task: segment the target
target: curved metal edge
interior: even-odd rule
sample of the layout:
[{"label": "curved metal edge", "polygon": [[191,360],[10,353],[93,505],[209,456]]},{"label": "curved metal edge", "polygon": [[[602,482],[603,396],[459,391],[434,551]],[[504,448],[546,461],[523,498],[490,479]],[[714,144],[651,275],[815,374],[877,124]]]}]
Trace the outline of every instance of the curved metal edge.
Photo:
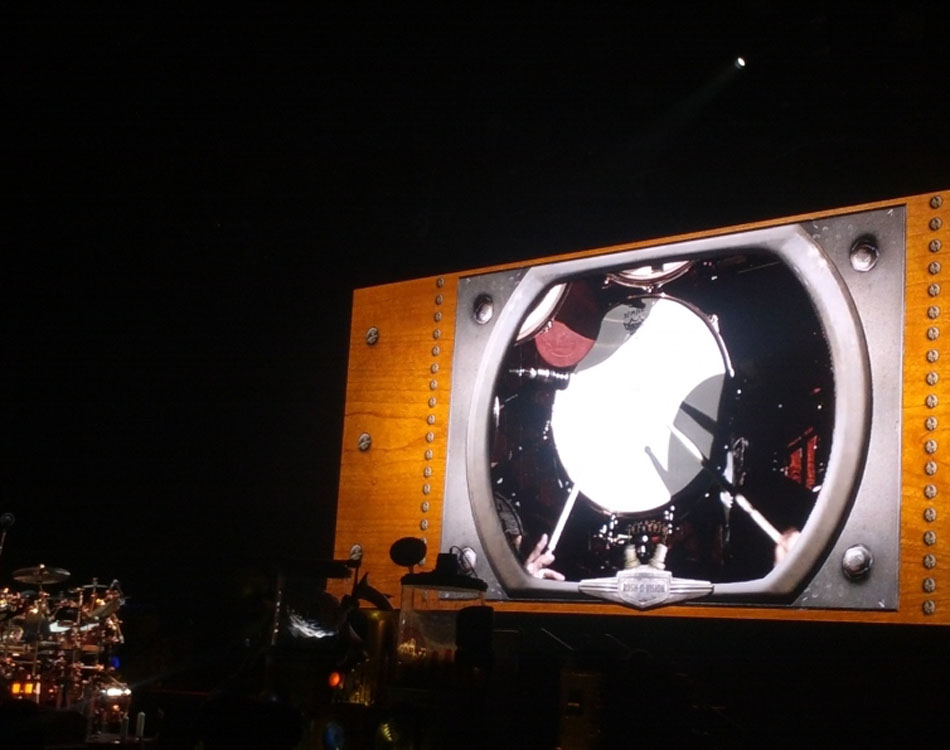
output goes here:
[{"label": "curved metal edge", "polygon": [[530,267],[504,303],[501,312],[485,332],[465,428],[463,449],[469,500],[478,536],[497,579],[508,596],[531,598],[569,598],[580,595],[578,582],[541,581],[528,575],[506,543],[494,508],[488,464],[488,416],[502,358],[531,302],[552,284],[573,276],[666,258],[698,258],[714,256],[722,252],[765,251],[778,255],[801,280],[814,304],[830,346],[835,383],[835,413],[832,448],[825,480],[811,516],[797,544],[778,567],[761,579],[715,585],[712,595],[788,595],[802,585],[804,576],[816,567],[833,540],[844,512],[850,506],[865,459],[871,411],[871,374],[863,328],[845,284],[820,246],[797,224],[762,229],[583,258]]}]

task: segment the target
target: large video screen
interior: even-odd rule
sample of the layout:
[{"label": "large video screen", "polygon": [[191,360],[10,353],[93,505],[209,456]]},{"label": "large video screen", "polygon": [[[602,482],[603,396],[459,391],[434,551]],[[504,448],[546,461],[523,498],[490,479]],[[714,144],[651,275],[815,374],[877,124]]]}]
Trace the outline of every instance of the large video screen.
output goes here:
[{"label": "large video screen", "polygon": [[[497,599],[608,600],[643,609],[679,601],[772,603],[779,607],[896,608],[900,495],[899,433],[903,274],[903,217],[896,211],[837,217],[812,226],[795,224],[461,278],[459,287],[442,548],[465,550]],[[875,575],[866,576],[873,554]]]}]

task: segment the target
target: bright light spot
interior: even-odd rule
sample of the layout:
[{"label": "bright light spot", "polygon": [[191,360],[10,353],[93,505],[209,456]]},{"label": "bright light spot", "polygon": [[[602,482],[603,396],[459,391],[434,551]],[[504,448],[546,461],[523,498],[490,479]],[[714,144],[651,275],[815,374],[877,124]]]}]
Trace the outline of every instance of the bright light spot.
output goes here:
[{"label": "bright light spot", "polygon": [[321,639],[330,636],[335,635],[335,630],[323,627],[320,623],[312,620],[308,620],[294,612],[291,612],[288,621],[288,629],[291,635],[298,638],[306,638]]},{"label": "bright light spot", "polygon": [[331,672],[328,678],[328,683],[331,688],[335,688],[341,686],[343,682],[343,677],[341,673],[335,671]]},{"label": "bright light spot", "polygon": [[747,63],[746,58],[740,56],[735,59],[734,64],[737,69],[742,69],[746,67]]},{"label": "bright light spot", "polygon": [[105,688],[100,691],[102,694],[108,697],[118,697],[130,695],[132,691],[128,688],[120,687],[108,687],[110,688]]}]

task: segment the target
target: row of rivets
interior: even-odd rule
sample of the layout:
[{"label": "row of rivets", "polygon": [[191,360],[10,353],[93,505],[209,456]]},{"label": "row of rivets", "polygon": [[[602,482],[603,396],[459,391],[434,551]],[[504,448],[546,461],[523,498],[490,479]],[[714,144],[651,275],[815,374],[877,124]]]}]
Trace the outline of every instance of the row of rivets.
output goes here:
[{"label": "row of rivets", "polygon": [[[443,320],[443,312],[440,308],[444,303],[444,295],[440,292],[434,296],[434,302],[436,309],[433,315],[433,320],[436,325],[432,332],[433,340],[440,341],[443,331],[438,326]],[[429,463],[434,455],[432,449],[426,449],[424,456],[426,462],[422,472],[424,479],[429,480],[433,477],[433,469]],[[424,497],[432,493],[432,485],[431,481],[425,481],[422,485],[421,490]],[[432,346],[431,353],[434,360],[442,355],[441,347],[438,343]],[[441,369],[439,361],[432,361],[429,370],[432,375],[437,375]],[[434,409],[438,402],[436,395],[431,395],[426,402],[429,409]],[[421,514],[427,514],[431,508],[428,500],[423,500],[420,505]],[[426,424],[433,427],[437,421],[436,415],[430,412],[426,418]],[[425,531],[429,529],[429,520],[423,516],[419,523],[420,530]],[[430,379],[429,384],[429,390],[434,392],[438,390],[439,385],[437,379]],[[435,441],[436,436],[433,431],[427,431],[425,437],[427,444]],[[445,281],[443,277],[436,279],[436,289],[443,289]]]},{"label": "row of rivets", "polygon": [[[365,332],[365,341],[368,346],[374,346],[380,341],[380,330],[373,325]],[[368,452],[372,446],[372,439],[369,433],[364,432],[358,436],[358,447],[361,452]],[[433,320],[437,325],[432,332],[433,339],[437,341],[441,338],[442,332],[438,325],[443,319],[443,311],[436,309],[433,315]],[[434,472],[428,462],[432,461],[434,454],[430,447],[424,454],[426,464],[423,468],[423,477],[429,480]],[[441,356],[441,348],[438,343],[432,346],[431,352],[433,359]],[[433,486],[427,481],[422,486],[422,495],[430,495]],[[444,302],[444,294],[438,293],[434,300],[437,308],[442,306]],[[439,362],[433,362],[430,366],[430,371],[432,375],[438,374],[440,370]],[[427,425],[432,426],[436,424],[436,417],[434,413],[429,413],[426,419]],[[427,399],[428,408],[433,409],[437,404],[437,397],[433,395]],[[426,443],[431,443],[435,441],[436,434],[432,431],[428,431],[425,436]],[[420,509],[423,514],[428,513],[430,505],[426,499],[420,504]],[[419,528],[423,531],[427,531],[429,524],[428,519],[422,518],[419,523]],[[430,379],[429,384],[429,389],[434,392],[439,388],[437,379]],[[438,278],[435,285],[439,289],[444,288],[444,278]],[[422,542],[428,541],[423,537]],[[424,559],[421,564],[426,564]]]},{"label": "row of rivets", "polygon": [[[380,336],[380,330],[375,326],[371,326],[366,331],[364,337],[367,345],[373,347],[379,342]],[[362,452],[368,452],[372,446],[372,438],[369,433],[363,432],[358,437],[358,449]],[[350,558],[354,560],[355,551],[359,550],[359,556],[362,557],[362,549],[360,544],[355,544],[351,547]]]},{"label": "row of rivets", "polygon": [[[923,446],[927,459],[924,465],[925,474],[929,477],[937,473],[938,468],[935,456],[938,446],[937,442],[932,436],[925,440]],[[932,594],[936,589],[936,579],[928,574],[922,580],[921,587],[925,594]],[[923,535],[923,543],[930,548],[937,544],[937,534],[933,529],[927,529]],[[929,525],[937,520],[937,509],[933,505],[924,508],[923,519]],[[941,316],[941,308],[936,304],[932,304],[927,308],[926,315],[929,321],[936,321]],[[935,554],[927,552],[922,561],[924,569],[929,571],[936,567],[937,561]],[[923,494],[927,500],[933,500],[937,495],[937,486],[931,482],[924,485]],[[927,385],[933,389],[939,381],[939,374],[935,369],[926,373],[925,380]],[[925,615],[933,615],[936,610],[936,602],[931,598],[926,598],[923,603],[922,608]],[[939,340],[940,331],[936,325],[929,325],[926,329],[926,338],[932,342]],[[942,272],[942,266],[939,260],[933,260],[928,263],[927,269],[930,275],[935,276]],[[924,427],[929,432],[934,432],[938,425],[938,418],[932,415],[925,418]],[[941,285],[934,280],[928,286],[927,293],[932,298],[937,298],[941,292]],[[928,393],[925,398],[925,406],[930,409],[935,409],[939,401],[936,393]],[[933,238],[928,243],[928,250],[932,253],[939,253],[942,248],[941,239]],[[930,348],[926,354],[928,364],[935,364],[939,358],[939,350]],[[935,195],[930,200],[929,206],[935,210],[943,205],[942,195]],[[932,217],[928,225],[931,230],[936,231],[942,227],[943,221],[938,217]]]}]

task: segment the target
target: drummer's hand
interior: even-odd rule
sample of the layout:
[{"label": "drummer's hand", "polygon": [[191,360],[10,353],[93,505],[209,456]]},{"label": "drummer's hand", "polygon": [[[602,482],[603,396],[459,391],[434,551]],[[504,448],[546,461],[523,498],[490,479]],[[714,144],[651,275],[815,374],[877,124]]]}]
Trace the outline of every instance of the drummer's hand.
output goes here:
[{"label": "drummer's hand", "polygon": [[797,541],[801,533],[796,529],[792,529],[782,534],[780,542],[776,545],[774,553],[774,564],[778,565],[785,557]]},{"label": "drummer's hand", "polygon": [[543,533],[536,546],[528,556],[525,563],[525,567],[528,573],[535,578],[562,581],[566,580],[564,575],[548,567],[554,562],[555,558],[553,552],[545,551],[548,543],[548,535]]}]

